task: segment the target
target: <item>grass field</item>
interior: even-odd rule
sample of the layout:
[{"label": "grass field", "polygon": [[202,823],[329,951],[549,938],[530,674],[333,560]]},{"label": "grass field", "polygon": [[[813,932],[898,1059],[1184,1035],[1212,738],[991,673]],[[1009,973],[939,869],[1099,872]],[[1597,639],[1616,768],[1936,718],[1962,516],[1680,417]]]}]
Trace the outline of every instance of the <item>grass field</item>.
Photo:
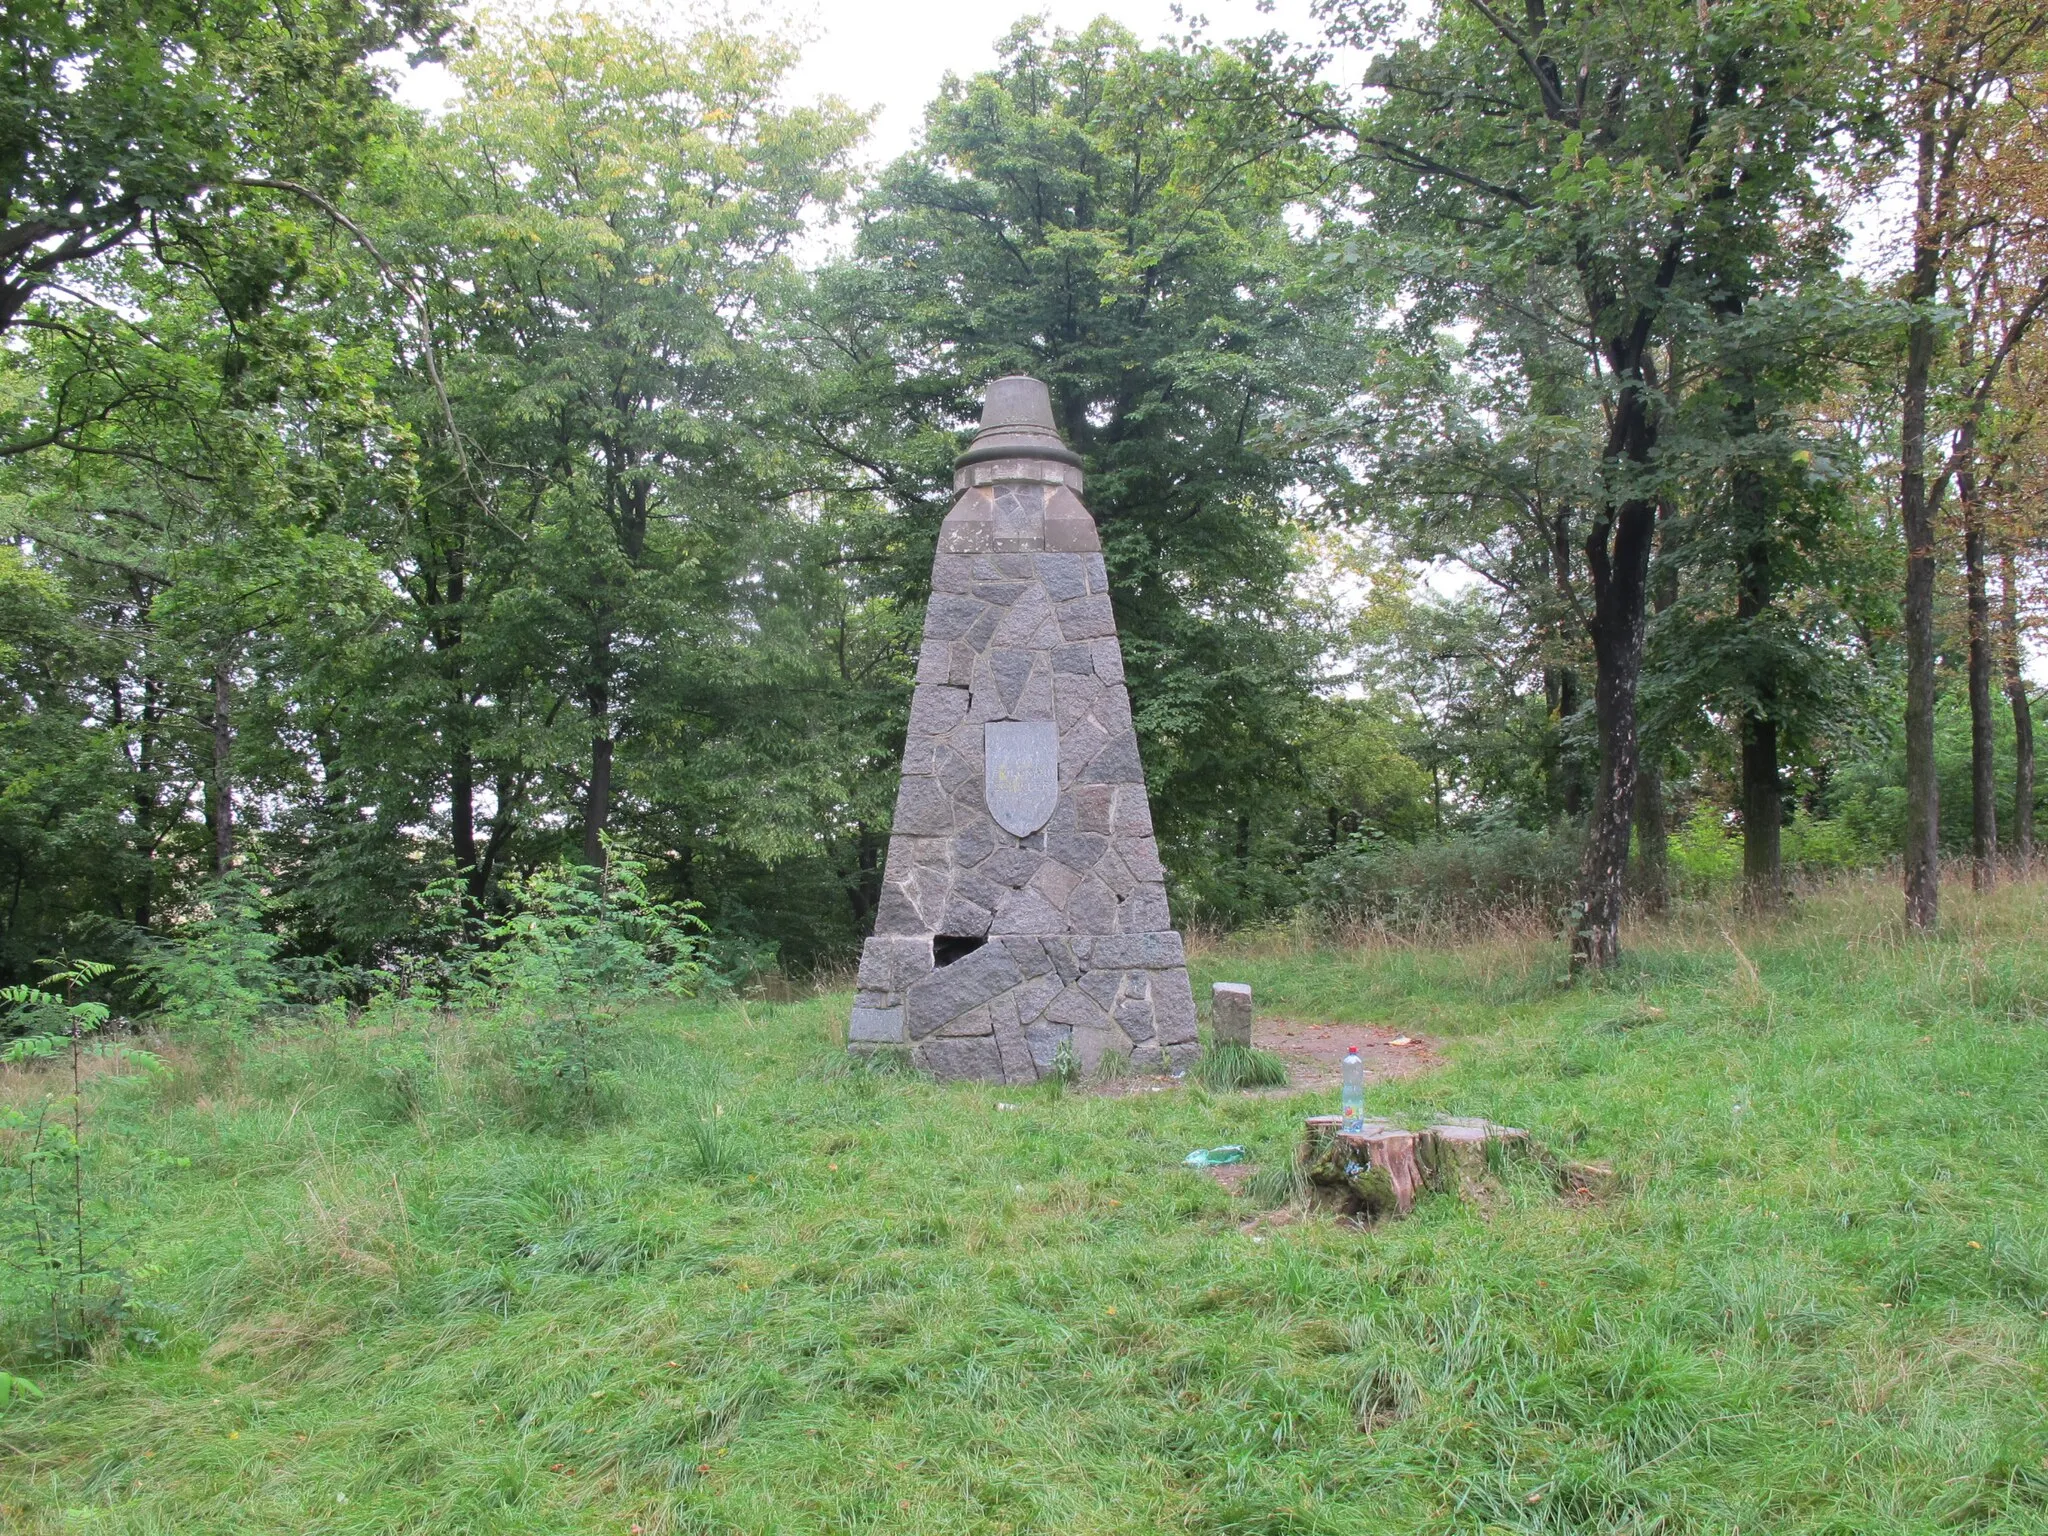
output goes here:
[{"label": "grass field", "polygon": [[1178,1090],[1118,1097],[950,1085],[849,1068],[834,1043],[848,1000],[671,1009],[635,1021],[623,1113],[584,1134],[524,1132],[463,1072],[460,1024],[424,1039],[431,1071],[401,1078],[349,1033],[289,1037],[111,1090],[103,1171],[116,1205],[135,1213],[136,1289],[159,1344],[31,1372],[49,1393],[0,1417],[0,1529],[107,1533],[1228,1532],[2043,1533],[2048,1515],[2048,886],[1949,899],[1946,935],[1907,945],[1889,886],[1826,893],[1765,928],[1699,914],[1635,935],[1629,963],[1597,987],[1559,988],[1557,946],[1516,940],[1437,951],[1246,942],[1200,955],[1198,980],[1249,979],[1263,1008],[1301,1019],[1383,1023],[1427,1035],[1448,1065],[1375,1095],[1389,1114],[1470,1113],[1524,1126],[1560,1152],[1612,1162],[1633,1184],[1613,1200],[1571,1205],[1529,1177],[1484,1209],[1427,1199],[1411,1220],[1361,1233],[1322,1219],[1253,1222],[1255,1204],[1178,1165],[1188,1148],[1238,1140],[1275,1165],[1312,1100]]}]

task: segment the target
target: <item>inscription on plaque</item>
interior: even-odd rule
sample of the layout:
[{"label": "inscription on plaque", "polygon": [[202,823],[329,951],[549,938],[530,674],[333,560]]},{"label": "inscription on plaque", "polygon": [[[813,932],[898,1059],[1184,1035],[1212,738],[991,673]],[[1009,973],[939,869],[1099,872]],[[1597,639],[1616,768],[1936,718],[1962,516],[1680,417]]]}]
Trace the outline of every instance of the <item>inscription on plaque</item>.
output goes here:
[{"label": "inscription on plaque", "polygon": [[1041,829],[1050,818],[1057,802],[1058,734],[1052,721],[1024,722],[989,722],[985,727],[985,804],[998,824],[1013,835],[1023,837]]}]

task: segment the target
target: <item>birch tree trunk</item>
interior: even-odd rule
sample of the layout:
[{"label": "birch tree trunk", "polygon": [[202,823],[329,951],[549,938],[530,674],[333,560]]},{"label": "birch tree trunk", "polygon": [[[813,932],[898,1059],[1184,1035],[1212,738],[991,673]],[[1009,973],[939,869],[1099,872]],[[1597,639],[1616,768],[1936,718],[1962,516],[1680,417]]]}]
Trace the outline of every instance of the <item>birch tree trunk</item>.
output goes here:
[{"label": "birch tree trunk", "polygon": [[1992,707],[1993,640],[1988,596],[1982,502],[1975,474],[1966,469],[1956,480],[1963,518],[1968,624],[1968,686],[1971,738],[1973,889],[1990,890],[1996,884],[1997,838],[1995,735]]},{"label": "birch tree trunk", "polygon": [[2004,685],[2014,724],[2015,744],[2013,854],[2018,873],[2024,879],[2030,872],[2033,837],[2034,801],[2034,749],[2030,700],[2023,672],[2015,558],[2009,546],[2000,549],[2002,625],[2001,655]]}]

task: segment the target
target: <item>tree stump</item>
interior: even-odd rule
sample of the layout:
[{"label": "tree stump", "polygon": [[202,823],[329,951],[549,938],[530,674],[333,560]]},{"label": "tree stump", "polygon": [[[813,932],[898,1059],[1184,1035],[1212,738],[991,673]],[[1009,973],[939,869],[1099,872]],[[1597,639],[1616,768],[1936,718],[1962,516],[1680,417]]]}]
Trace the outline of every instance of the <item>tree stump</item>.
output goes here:
[{"label": "tree stump", "polygon": [[1495,1125],[1482,1119],[1450,1119],[1434,1125],[1424,1134],[1424,1157],[1429,1167],[1430,1187],[1461,1196],[1473,1195],[1492,1183],[1492,1160],[1503,1153],[1516,1154],[1529,1151],[1529,1138],[1524,1130]]},{"label": "tree stump", "polygon": [[1377,1220],[1408,1215],[1419,1192],[1434,1190],[1465,1197],[1476,1194],[1489,1182],[1491,1149],[1527,1150],[1527,1132],[1478,1120],[1449,1120],[1416,1132],[1379,1121],[1368,1121],[1355,1131],[1344,1131],[1340,1116],[1308,1117],[1298,1159],[1313,1201],[1363,1219]]}]

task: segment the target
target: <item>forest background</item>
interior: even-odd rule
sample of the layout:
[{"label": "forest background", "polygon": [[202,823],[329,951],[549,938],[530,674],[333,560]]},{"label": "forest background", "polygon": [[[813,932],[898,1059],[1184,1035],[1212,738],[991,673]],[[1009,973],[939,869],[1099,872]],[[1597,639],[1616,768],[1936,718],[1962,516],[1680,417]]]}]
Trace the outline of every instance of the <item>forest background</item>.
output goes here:
[{"label": "forest background", "polygon": [[[581,12],[457,19],[425,0],[109,2],[8,16],[0,177],[0,982],[60,952],[142,963],[177,935],[314,999],[434,963],[576,869],[624,860],[640,900],[694,903],[716,971],[809,973],[845,962],[873,918],[934,538],[984,381],[1009,370],[1043,377],[1090,478],[1177,919],[1220,927],[1291,917],[1402,926],[1534,915],[1568,933],[1580,964],[1612,960],[1623,914],[1729,879],[1767,906],[1801,873],[1901,861],[1910,924],[1933,926],[1945,854],[1985,885],[2030,859],[2036,818],[2027,635],[2040,614],[2048,216],[2048,14],[2029,4],[1443,3],[1421,17],[1328,0],[1322,37],[1143,41],[1105,20],[1075,35],[1019,22],[989,72],[944,83],[915,148],[870,178],[856,172],[862,115],[783,96],[794,46],[727,21]],[[390,99],[403,59],[444,60],[463,94],[430,118]],[[1336,48],[1373,59],[1362,80],[1335,77]]]}]

